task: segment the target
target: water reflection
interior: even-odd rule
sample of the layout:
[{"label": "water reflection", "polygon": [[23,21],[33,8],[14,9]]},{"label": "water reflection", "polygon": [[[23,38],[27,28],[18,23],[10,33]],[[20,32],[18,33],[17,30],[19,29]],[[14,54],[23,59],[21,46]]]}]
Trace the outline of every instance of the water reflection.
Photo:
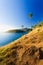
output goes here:
[{"label": "water reflection", "polygon": [[0,33],[0,46],[6,45],[7,44],[17,39],[23,35],[27,33],[26,32],[22,33],[23,32],[19,33]]}]

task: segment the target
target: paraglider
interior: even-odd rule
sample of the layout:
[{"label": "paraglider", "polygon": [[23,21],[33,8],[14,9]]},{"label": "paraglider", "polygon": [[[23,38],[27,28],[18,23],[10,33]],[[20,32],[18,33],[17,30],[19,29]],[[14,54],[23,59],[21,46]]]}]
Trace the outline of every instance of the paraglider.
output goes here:
[{"label": "paraglider", "polygon": [[31,13],[30,12],[29,17],[32,18],[33,14]]}]

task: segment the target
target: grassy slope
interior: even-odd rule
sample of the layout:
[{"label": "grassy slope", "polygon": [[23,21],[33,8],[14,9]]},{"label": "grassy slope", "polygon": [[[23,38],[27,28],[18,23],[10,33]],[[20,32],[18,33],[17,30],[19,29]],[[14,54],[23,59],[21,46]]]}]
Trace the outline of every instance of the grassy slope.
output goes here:
[{"label": "grassy slope", "polygon": [[13,42],[5,46],[0,48],[0,65],[37,65],[35,64],[39,65],[43,65],[42,63],[43,59],[42,61],[39,59],[40,55],[40,50],[39,50],[40,48],[43,52],[43,26],[36,28],[28,34],[27,34],[23,36],[19,39],[17,41],[13,41]]}]

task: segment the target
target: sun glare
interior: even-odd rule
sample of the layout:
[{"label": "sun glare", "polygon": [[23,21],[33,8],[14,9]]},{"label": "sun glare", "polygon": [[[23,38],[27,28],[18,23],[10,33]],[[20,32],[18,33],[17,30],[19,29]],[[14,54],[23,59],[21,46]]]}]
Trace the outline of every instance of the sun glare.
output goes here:
[{"label": "sun glare", "polygon": [[10,29],[11,29],[11,27],[7,25],[0,25],[0,33],[4,32]]}]

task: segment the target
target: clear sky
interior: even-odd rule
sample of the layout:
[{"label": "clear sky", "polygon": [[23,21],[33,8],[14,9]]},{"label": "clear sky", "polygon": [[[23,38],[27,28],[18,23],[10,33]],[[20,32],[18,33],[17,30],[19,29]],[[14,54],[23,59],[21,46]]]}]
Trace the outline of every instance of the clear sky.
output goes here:
[{"label": "clear sky", "polygon": [[[35,24],[39,22],[37,21],[42,21],[43,19],[43,0],[0,0],[0,25],[5,25],[10,26],[14,28],[20,28],[22,24],[23,25],[26,27],[30,27],[30,26]],[[28,14],[32,12],[33,16],[31,20],[28,16]]]}]

